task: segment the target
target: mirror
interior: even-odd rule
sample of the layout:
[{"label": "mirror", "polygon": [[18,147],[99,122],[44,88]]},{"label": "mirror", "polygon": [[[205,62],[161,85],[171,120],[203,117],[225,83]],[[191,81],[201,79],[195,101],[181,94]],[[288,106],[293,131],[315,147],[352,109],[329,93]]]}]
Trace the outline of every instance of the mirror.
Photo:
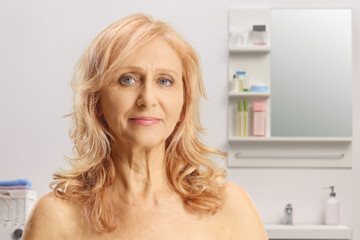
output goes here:
[{"label": "mirror", "polygon": [[351,9],[271,9],[271,31],[270,35],[271,41],[271,137],[352,137],[352,62]]}]

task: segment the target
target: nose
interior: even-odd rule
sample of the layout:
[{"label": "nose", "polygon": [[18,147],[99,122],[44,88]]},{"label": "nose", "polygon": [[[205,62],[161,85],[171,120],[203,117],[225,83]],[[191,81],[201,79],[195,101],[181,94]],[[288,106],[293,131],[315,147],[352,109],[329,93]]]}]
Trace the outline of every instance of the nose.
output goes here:
[{"label": "nose", "polygon": [[155,106],[157,102],[156,95],[156,90],[152,85],[151,81],[146,81],[146,79],[139,90],[137,102],[137,104],[140,108],[141,107],[149,108]]}]

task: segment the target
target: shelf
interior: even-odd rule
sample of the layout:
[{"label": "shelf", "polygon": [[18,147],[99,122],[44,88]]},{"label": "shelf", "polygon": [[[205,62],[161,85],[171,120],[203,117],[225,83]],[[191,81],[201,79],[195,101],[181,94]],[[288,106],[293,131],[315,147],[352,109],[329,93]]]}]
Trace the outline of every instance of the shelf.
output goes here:
[{"label": "shelf", "polygon": [[268,98],[270,97],[270,93],[268,92],[240,92],[230,91],[229,94],[230,97],[263,97]]},{"label": "shelf", "polygon": [[350,142],[352,141],[352,137],[242,137],[230,136],[228,141],[235,142]]},{"label": "shelf", "polygon": [[235,47],[229,47],[229,52],[232,53],[270,53],[270,46],[266,45],[267,46],[253,46]]}]

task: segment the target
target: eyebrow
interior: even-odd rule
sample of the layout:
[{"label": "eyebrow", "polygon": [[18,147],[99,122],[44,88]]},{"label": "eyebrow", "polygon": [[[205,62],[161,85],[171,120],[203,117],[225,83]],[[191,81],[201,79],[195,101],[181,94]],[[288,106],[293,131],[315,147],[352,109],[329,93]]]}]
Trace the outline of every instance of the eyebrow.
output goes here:
[{"label": "eyebrow", "polygon": [[[163,68],[159,68],[155,70],[157,71],[155,72],[164,72],[171,73],[177,76],[179,76],[179,75],[176,71],[169,69]],[[132,70],[142,72],[144,72],[144,69],[140,67],[134,66],[128,66],[123,69],[124,70]]]}]

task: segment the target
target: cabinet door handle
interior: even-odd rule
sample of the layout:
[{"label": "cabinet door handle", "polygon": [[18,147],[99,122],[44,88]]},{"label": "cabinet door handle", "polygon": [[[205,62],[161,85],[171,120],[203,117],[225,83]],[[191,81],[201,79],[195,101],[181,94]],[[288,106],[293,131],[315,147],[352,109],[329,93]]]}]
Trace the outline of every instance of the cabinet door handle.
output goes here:
[{"label": "cabinet door handle", "polygon": [[343,158],[345,154],[343,153],[262,153],[248,152],[250,153],[237,152],[235,155],[236,158],[300,158],[304,159],[308,158],[325,159],[339,159]]}]

